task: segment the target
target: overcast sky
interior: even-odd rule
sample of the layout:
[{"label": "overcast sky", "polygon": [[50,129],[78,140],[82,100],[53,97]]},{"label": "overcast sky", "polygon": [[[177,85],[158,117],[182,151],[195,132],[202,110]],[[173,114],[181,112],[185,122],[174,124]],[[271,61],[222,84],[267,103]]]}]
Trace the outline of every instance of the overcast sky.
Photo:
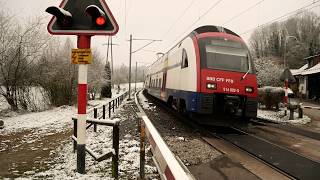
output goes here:
[{"label": "overcast sky", "polygon": [[[135,61],[149,63],[153,62],[156,58],[155,52],[162,52],[166,51],[194,29],[202,25],[222,25],[241,35],[247,41],[252,31],[244,34],[243,33],[267,22],[312,3],[313,2],[317,3],[309,7],[313,11],[320,15],[320,2],[316,0],[223,0],[126,0],[105,0],[119,25],[119,31],[112,41],[120,46],[113,46],[115,65],[128,64],[129,54],[129,44],[128,40],[131,33],[135,38],[161,39],[161,42],[156,42],[144,49],[155,51],[139,51],[133,55],[133,64]],[[51,16],[44,11],[49,6],[58,6],[62,0],[0,0],[0,5],[5,7],[10,13],[14,14],[18,17],[25,18],[36,15],[45,16],[48,23]],[[103,36],[93,36],[91,47],[97,48],[104,57],[106,56],[106,46],[101,45],[107,41],[107,37]],[[133,41],[133,51],[148,43],[147,41]],[[240,16],[230,21],[234,16],[240,13],[259,2],[261,2],[256,6]],[[75,44],[76,42],[76,36],[70,36]],[[217,5],[210,9],[215,4]]]}]

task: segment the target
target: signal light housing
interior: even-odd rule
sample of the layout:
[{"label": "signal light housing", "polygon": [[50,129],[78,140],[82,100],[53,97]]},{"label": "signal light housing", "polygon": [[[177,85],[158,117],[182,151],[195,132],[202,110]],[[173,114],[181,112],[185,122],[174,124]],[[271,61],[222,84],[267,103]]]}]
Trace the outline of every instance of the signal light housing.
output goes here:
[{"label": "signal light housing", "polygon": [[97,26],[105,26],[107,24],[106,21],[106,15],[98,6],[94,5],[90,5],[86,8],[85,12],[92,17],[92,22]]},{"label": "signal light housing", "polygon": [[51,6],[47,8],[46,11],[47,12],[50,14],[51,14],[57,18],[57,20],[58,24],[62,27],[71,27],[73,23],[73,21],[72,14],[70,12],[63,9],[59,7],[53,6]]}]

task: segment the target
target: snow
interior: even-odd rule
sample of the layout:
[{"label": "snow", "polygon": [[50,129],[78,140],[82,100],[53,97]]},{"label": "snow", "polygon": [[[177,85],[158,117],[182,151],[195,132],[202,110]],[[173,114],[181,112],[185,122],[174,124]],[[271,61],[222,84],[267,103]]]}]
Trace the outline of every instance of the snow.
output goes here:
[{"label": "snow", "polygon": [[19,115],[17,115],[13,117],[8,117],[3,119],[4,123],[4,130],[1,132],[4,134],[8,134],[13,132],[20,131],[28,129],[39,128],[39,131],[49,131],[53,129],[54,129],[59,132],[64,130],[65,126],[71,125],[72,121],[71,120],[72,115],[77,111],[74,107],[66,106],[63,106],[49,110],[41,112],[31,113]]},{"label": "snow", "polygon": [[308,64],[306,64],[304,65],[298,69],[292,69],[290,70],[292,74],[292,75],[296,76],[294,75],[301,75],[301,74],[304,70],[308,68]]},{"label": "snow", "polygon": [[[11,117],[4,117],[5,129],[0,130],[1,134],[7,134],[27,130],[33,131],[25,137],[23,139],[22,143],[33,143],[38,140],[40,136],[45,136],[52,135],[72,129],[72,122],[71,117],[75,115],[77,107],[63,106],[41,112],[21,114]],[[49,152],[52,154],[56,154],[56,157],[52,160],[53,162],[49,170],[43,172],[31,171],[24,172],[24,177],[18,178],[16,179],[25,179],[26,176],[29,179],[107,179],[111,179],[111,158],[100,162],[95,161],[87,152],[86,157],[86,174],[84,175],[76,173],[77,155],[73,151],[73,143],[71,138],[56,149]],[[130,176],[133,180],[139,177],[140,155],[139,142],[134,139],[132,135],[126,134],[123,139],[119,141],[119,175],[120,179],[128,179]],[[99,125],[97,132],[93,132],[93,128],[89,128],[87,131],[86,145],[91,149],[99,156],[109,152],[114,152],[112,145],[112,127],[104,126]],[[157,173],[157,169],[154,167],[146,165],[145,170],[146,173]],[[88,102],[99,106],[107,103],[111,99],[104,99],[100,101]],[[126,119],[120,115],[118,115],[120,121]],[[115,112],[117,113],[124,106],[120,106]],[[47,150],[46,148],[39,149],[35,148],[36,151]],[[146,156],[146,160],[151,161],[150,157]],[[122,92],[119,94],[115,94],[115,96],[120,96]]]},{"label": "snow", "polygon": [[10,108],[9,104],[8,104],[3,96],[0,96],[0,112],[3,110]]},{"label": "snow", "polygon": [[[128,91],[129,87],[129,83],[123,83],[125,84],[120,84],[120,87],[121,89],[126,88]],[[136,87],[138,88],[136,89],[143,88],[144,84],[143,82],[137,82]],[[131,90],[135,91],[134,90],[135,86],[135,83],[131,83]]]},{"label": "snow", "polygon": [[[86,175],[75,173],[76,169],[76,153],[72,153],[73,151],[73,144],[74,143],[70,142],[58,151],[59,155],[54,161],[58,163],[47,171],[34,174],[29,178],[43,178],[66,179],[111,179],[111,158],[101,162],[97,162],[88,154],[86,154]],[[119,155],[119,177],[123,176],[126,174],[131,174],[136,177],[138,177],[139,163],[139,142],[126,135],[122,141],[121,139],[119,146],[120,148]],[[98,126],[98,130],[96,133],[92,132],[92,127],[87,132],[87,146],[99,155],[112,151],[111,146],[112,148],[112,127],[102,126]],[[146,172],[156,172],[156,169],[153,167],[146,168]]]},{"label": "snow", "polygon": [[268,110],[258,109],[258,113],[257,117],[262,119],[274,122],[281,123],[299,124],[305,124],[311,122],[311,120],[308,116],[304,115],[303,116],[302,118],[298,118],[298,113],[294,112],[294,118],[293,120],[289,120],[289,111],[288,109],[286,117],[285,115],[285,109],[281,107],[280,111],[272,111]]},{"label": "snow", "polygon": [[305,75],[319,73],[320,71],[320,63],[318,63],[318,64],[308,69],[305,70],[300,74]]},{"label": "snow", "polygon": [[140,104],[141,104],[143,109],[150,109],[150,106],[147,99],[146,98],[142,93],[139,93],[138,96],[140,100]]}]

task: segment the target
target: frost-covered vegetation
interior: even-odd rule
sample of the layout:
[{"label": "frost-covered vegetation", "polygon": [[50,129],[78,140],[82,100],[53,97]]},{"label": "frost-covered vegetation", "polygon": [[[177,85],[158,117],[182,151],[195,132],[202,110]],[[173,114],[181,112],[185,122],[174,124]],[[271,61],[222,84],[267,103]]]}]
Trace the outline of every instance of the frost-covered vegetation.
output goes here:
[{"label": "frost-covered vegetation", "polygon": [[286,66],[292,69],[297,69],[307,63],[303,58],[320,53],[320,18],[317,14],[310,12],[305,12],[303,13],[299,13],[282,22],[277,22],[260,27],[262,28],[257,28],[252,34],[250,38],[249,43],[255,62],[256,68],[258,71],[258,82],[260,87],[265,86],[282,86],[283,83],[279,80],[280,75],[284,69],[284,55],[286,60]]},{"label": "frost-covered vegetation", "polygon": [[259,58],[255,59],[255,64],[257,72],[257,76],[258,84],[260,87],[265,86],[273,86],[275,87],[282,86],[283,82],[280,81],[280,76],[283,70],[281,66],[277,63],[277,58],[275,57],[262,57],[264,58]]},{"label": "frost-covered vegetation", "polygon": [[[64,43],[56,37],[51,36],[46,32],[46,28],[42,18],[30,18],[20,22],[14,15],[7,14],[5,11],[0,11],[0,94],[10,106],[12,110],[16,111],[21,109],[25,110],[34,111],[43,110],[50,106],[70,105],[75,103],[76,99],[77,71],[76,65],[71,64],[70,59],[71,49],[75,48],[74,43],[68,38]],[[89,91],[99,91],[103,69],[102,56],[93,50],[94,63],[89,68],[89,78],[88,76]]]},{"label": "frost-covered vegetation", "polygon": [[320,52],[320,17],[316,14],[312,12],[304,12],[302,11],[293,16],[286,20],[281,22],[276,22],[262,26],[254,31],[251,36],[249,42],[251,49],[252,53],[256,58],[269,57],[278,57],[278,63],[282,65],[284,54],[287,61],[287,66],[292,69],[296,69],[300,67],[306,63],[303,58],[316,54]]}]

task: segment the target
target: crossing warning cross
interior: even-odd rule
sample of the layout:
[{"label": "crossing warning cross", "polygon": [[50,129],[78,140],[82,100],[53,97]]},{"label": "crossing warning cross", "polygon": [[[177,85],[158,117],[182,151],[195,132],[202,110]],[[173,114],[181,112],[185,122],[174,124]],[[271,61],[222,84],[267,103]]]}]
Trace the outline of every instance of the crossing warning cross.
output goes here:
[{"label": "crossing warning cross", "polygon": [[117,23],[109,8],[104,0],[63,0],[59,7],[53,6],[47,8],[46,11],[54,16],[49,23],[47,28],[50,34],[56,35],[114,35],[118,32],[119,28]]}]

